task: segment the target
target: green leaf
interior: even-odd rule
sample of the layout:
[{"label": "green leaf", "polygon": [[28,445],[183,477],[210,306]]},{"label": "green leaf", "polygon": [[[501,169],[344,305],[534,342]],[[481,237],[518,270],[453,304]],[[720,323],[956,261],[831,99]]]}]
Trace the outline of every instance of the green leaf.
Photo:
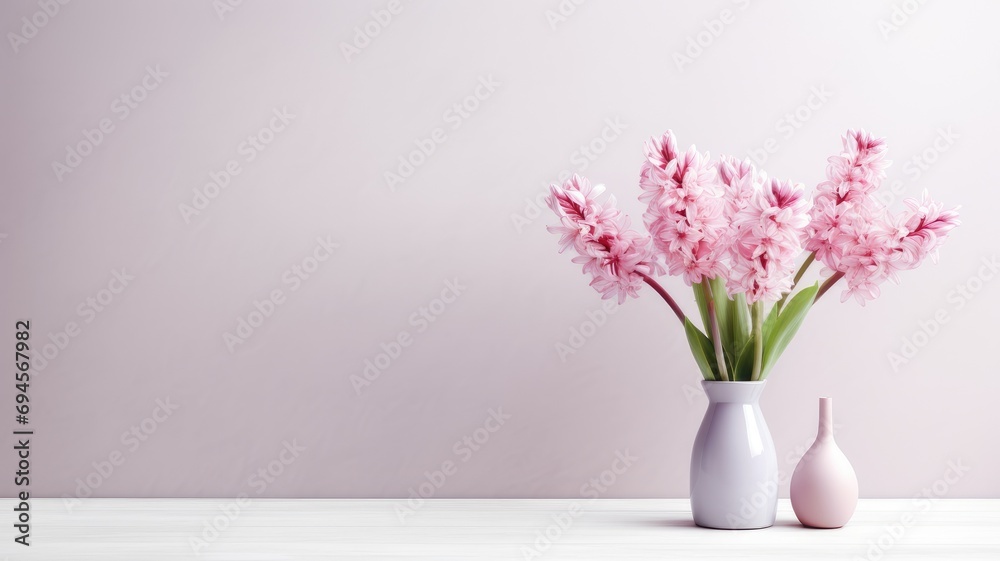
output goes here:
[{"label": "green leaf", "polygon": [[723,354],[727,369],[727,373],[729,373],[730,380],[733,380],[732,373],[735,368],[736,364],[736,359],[739,358],[735,356],[728,351],[723,348]]},{"label": "green leaf", "polygon": [[723,348],[731,364],[736,364],[740,352],[749,336],[750,330],[750,322],[749,313],[743,293],[738,293],[735,299],[730,299],[726,291],[724,281],[718,277],[710,280],[710,285],[718,319]]},{"label": "green leaf", "polygon": [[748,337],[746,342],[743,347],[736,362],[736,366],[731,377],[735,381],[750,381],[752,377],[754,348],[753,339]]},{"label": "green leaf", "polygon": [[732,331],[730,311],[732,303],[725,291],[720,278],[710,279],[709,284],[716,313],[723,348],[732,354],[734,352],[733,347]]},{"label": "green leaf", "polygon": [[704,333],[708,333],[710,330],[709,325],[708,304],[701,283],[691,285],[692,286],[697,305],[699,309],[702,321],[702,328],[704,329]]},{"label": "green leaf", "polygon": [[777,322],[779,311],[776,305],[772,306],[768,314],[765,318],[762,327],[762,331],[765,344],[766,346],[769,336]]},{"label": "green leaf", "polygon": [[751,319],[748,307],[744,293],[738,293],[734,298],[730,307],[730,311],[734,346],[735,350],[740,350],[750,338],[751,330]]},{"label": "green leaf", "polygon": [[685,318],[684,323],[685,330],[691,351],[694,358],[705,379],[711,381],[720,380],[714,358],[714,349],[712,343],[704,333],[691,323],[689,319]]},{"label": "green leaf", "polygon": [[761,379],[765,379],[770,370],[792,339],[801,325],[814,300],[819,287],[818,282],[812,286],[801,290],[786,304],[780,313],[775,313],[776,305],[768,316],[768,320],[775,316],[772,326],[768,330],[765,321],[764,338],[765,336]]}]

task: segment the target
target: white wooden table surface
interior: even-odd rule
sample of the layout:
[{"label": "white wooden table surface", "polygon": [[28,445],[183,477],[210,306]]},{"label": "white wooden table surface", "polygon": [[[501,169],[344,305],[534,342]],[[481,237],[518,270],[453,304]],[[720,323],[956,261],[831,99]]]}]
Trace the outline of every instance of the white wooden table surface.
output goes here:
[{"label": "white wooden table surface", "polygon": [[242,506],[233,500],[177,499],[86,499],[71,505],[60,499],[32,500],[30,548],[13,543],[13,499],[0,499],[4,530],[0,555],[12,560],[126,560],[130,561],[190,559],[221,560],[347,559],[781,559],[807,560],[981,559],[1000,560],[1000,500],[863,500],[849,525],[839,530],[812,530],[799,526],[786,499],[780,502],[776,526],[765,530],[721,531],[698,528],[691,521],[687,499],[609,500],[431,500],[401,520],[396,510],[406,502],[389,500],[252,500]]}]

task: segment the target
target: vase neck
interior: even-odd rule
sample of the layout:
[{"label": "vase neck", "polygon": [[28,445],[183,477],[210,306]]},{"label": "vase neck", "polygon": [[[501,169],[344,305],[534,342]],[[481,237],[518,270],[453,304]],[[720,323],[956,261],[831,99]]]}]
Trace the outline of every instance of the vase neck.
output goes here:
[{"label": "vase neck", "polygon": [[819,400],[819,414],[818,439],[833,439],[833,403],[832,398],[822,396]]}]

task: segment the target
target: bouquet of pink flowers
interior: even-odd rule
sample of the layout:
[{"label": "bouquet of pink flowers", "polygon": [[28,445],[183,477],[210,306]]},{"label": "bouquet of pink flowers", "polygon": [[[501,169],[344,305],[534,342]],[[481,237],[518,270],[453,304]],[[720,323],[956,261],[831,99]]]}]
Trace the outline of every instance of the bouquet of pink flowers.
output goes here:
[{"label": "bouquet of pink flowers", "polygon": [[[638,199],[648,205],[643,217],[649,236],[632,229],[629,218],[617,209],[613,195],[598,203],[604,188],[576,174],[563,185],[551,185],[547,203],[560,222],[548,230],[560,235],[560,252],[572,247],[578,255],[572,259],[593,277],[590,284],[606,298],[617,297],[620,304],[647,284],[661,296],[683,324],[694,358],[707,381],[757,381],[765,378],[798,329],[812,304],[843,279],[842,302],[853,296],[861,305],[879,295],[879,285],[888,279],[898,283],[898,271],[917,268],[929,255],[934,259],[948,232],[959,224],[957,209],[947,210],[924,195],[922,201],[906,200],[906,210],[894,215],[873,196],[885,175],[885,140],[851,129],[843,138],[843,152],[828,159],[825,181],[818,185],[810,201],[802,185],[767,177],[748,161],[725,156],[713,163],[693,147],[679,153],[672,132],[647,142],[639,182],[643,192]],[[666,273],[680,276],[694,291],[704,330],[693,324],[655,277]],[[806,270],[816,260],[823,264],[824,281],[793,292]]]}]

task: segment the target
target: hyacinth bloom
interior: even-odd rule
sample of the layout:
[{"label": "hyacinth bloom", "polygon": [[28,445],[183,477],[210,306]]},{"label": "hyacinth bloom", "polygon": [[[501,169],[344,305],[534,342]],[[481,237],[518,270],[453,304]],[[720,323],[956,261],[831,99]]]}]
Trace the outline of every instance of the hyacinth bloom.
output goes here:
[{"label": "hyacinth bloom", "polygon": [[604,192],[604,186],[592,186],[586,178],[575,175],[563,185],[551,185],[547,203],[560,219],[560,225],[549,227],[549,231],[560,234],[560,253],[571,246],[579,255],[572,260],[583,266],[583,272],[592,275],[591,285],[601,293],[605,299],[617,296],[620,304],[629,296],[635,297],[645,277],[662,273],[662,269],[653,257],[648,236],[644,236],[630,228],[630,220],[616,208],[614,197],[609,197],[603,205],[597,202],[597,198]]},{"label": "hyacinth bloom", "polygon": [[804,186],[771,179],[758,189],[754,189],[746,205],[735,214],[733,220],[733,238],[730,250],[731,270],[727,285],[730,294],[745,292],[747,301],[751,303],[763,300],[775,301],[791,290],[797,260],[802,250],[802,243],[809,220],[808,211],[811,206],[805,195]]},{"label": "hyacinth bloom", "polygon": [[[639,173],[640,201],[646,204],[643,220],[649,236],[632,229],[629,219],[617,209],[614,197],[598,202],[605,188],[576,175],[562,185],[551,185],[547,203],[560,222],[548,230],[560,235],[560,252],[572,248],[577,255],[574,259],[592,279],[591,285],[606,298],[637,297],[644,282],[654,289],[668,304],[684,325],[694,358],[708,380],[763,380],[798,328],[812,304],[840,280],[846,285],[841,300],[853,297],[861,304],[878,296],[884,280],[898,281],[898,272],[918,267],[928,256],[936,261],[938,249],[950,231],[959,224],[957,209],[948,210],[924,194],[920,201],[908,199],[903,210],[894,215],[874,197],[888,166],[885,141],[862,130],[849,130],[842,138],[843,150],[828,159],[825,178],[810,197],[803,185],[767,177],[749,161],[724,156],[714,163],[693,146],[681,152],[672,131],[648,140]],[[694,290],[704,331],[695,326],[654,277],[666,273],[679,277]],[[814,260],[823,263],[826,279],[821,283],[795,291],[796,285]]]},{"label": "hyacinth bloom", "polygon": [[839,263],[845,248],[844,240],[837,234],[842,228],[854,228],[851,223],[879,217],[881,204],[872,196],[885,176],[884,170],[890,163],[884,159],[886,146],[883,138],[874,138],[863,130],[858,131],[850,130],[842,139],[844,149],[842,153],[828,159],[827,180],[817,185],[813,211],[810,238],[806,246],[823,263],[832,270],[840,270]]},{"label": "hyacinth bloom", "polygon": [[944,210],[943,205],[930,200],[929,194],[925,190],[921,201],[907,199],[904,204],[909,208],[896,218],[898,225],[896,230],[900,235],[897,250],[900,254],[900,263],[902,268],[911,269],[920,265],[926,257],[930,256],[935,263],[938,259],[938,249],[943,242],[947,233],[959,224],[957,209]]},{"label": "hyacinth bloom", "polygon": [[830,157],[826,180],[818,185],[807,247],[834,274],[828,287],[841,278],[845,279],[847,286],[842,295],[842,302],[853,296],[862,305],[880,294],[879,285],[888,279],[898,283],[898,271],[917,267],[928,256],[936,256],[936,251],[949,231],[959,224],[957,209],[945,211],[941,205],[930,200],[925,192],[921,203],[909,198],[905,203],[908,208],[896,217],[873,196],[885,175],[884,169],[890,163],[884,159],[885,141],[862,131],[851,130],[843,138],[843,153]]},{"label": "hyacinth bloom", "polygon": [[651,235],[654,247],[663,258],[671,275],[680,275],[689,286],[725,273],[720,260],[725,254],[722,242],[727,230],[727,222],[724,215],[724,200],[718,187],[715,168],[709,165],[707,155],[702,155],[693,147],[683,153],[678,153],[673,134],[669,131],[659,139],[651,139],[646,146],[646,158],[640,171],[640,185],[645,192],[639,198],[648,204],[644,217],[644,222]]},{"label": "hyacinth bloom", "polygon": [[756,188],[758,178],[756,170],[749,159],[740,161],[730,156],[722,156],[717,166],[719,181],[723,185],[726,207],[725,217],[731,222],[738,212],[747,206]]}]

